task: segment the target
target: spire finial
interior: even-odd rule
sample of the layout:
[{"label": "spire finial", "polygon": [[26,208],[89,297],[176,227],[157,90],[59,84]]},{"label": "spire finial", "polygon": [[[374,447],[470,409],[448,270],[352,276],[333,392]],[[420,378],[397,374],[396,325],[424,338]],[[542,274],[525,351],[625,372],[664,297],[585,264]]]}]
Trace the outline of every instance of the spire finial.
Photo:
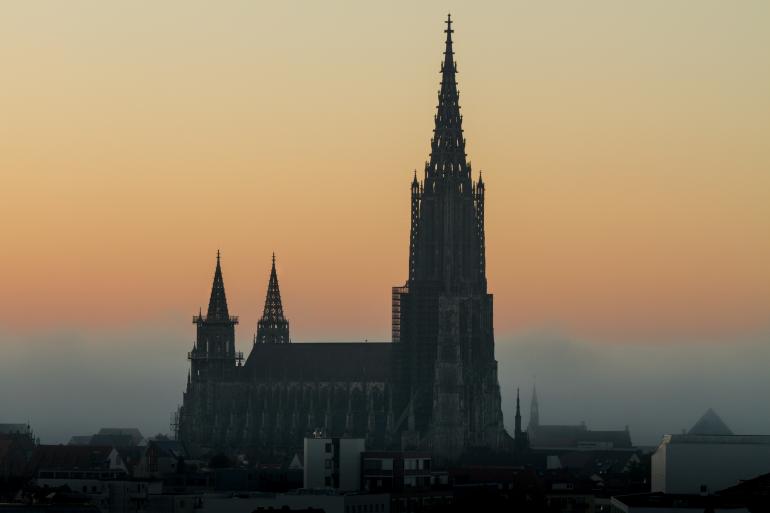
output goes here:
[{"label": "spire finial", "polygon": [[275,260],[276,262],[275,252],[273,252],[272,255],[272,266],[275,267]]},{"label": "spire finial", "polygon": [[217,253],[217,258],[216,256],[218,263],[220,259],[220,251],[218,248]]}]

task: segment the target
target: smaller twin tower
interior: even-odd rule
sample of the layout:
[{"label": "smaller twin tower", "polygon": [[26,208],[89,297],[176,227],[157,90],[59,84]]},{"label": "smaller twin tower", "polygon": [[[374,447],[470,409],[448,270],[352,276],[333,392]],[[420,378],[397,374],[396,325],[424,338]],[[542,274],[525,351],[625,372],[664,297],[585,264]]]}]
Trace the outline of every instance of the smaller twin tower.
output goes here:
[{"label": "smaller twin tower", "polygon": [[480,174],[474,178],[465,150],[453,48],[451,16],[446,21],[446,40],[430,155],[420,180],[415,172],[411,186],[411,219],[407,283],[392,289],[392,341],[388,343],[292,343],[281,300],[274,256],[264,308],[248,359],[235,350],[235,326],[239,320],[228,312],[219,254],[207,314],[194,316],[198,337],[190,354],[191,369],[178,422],[178,438],[202,450],[238,452],[254,456],[290,455],[301,450],[304,437],[320,431],[329,436],[362,436],[371,449],[431,449],[437,461],[450,462],[475,449],[514,449],[513,442],[504,429],[494,348],[492,295],[487,292],[484,223],[484,184]]}]

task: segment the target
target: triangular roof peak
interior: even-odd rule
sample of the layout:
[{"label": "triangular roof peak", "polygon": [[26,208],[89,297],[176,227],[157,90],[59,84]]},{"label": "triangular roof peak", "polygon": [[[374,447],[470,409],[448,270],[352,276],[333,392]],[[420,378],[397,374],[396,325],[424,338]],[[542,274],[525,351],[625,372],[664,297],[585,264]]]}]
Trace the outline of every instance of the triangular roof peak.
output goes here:
[{"label": "triangular roof peak", "polygon": [[734,435],[732,431],[712,408],[706,409],[706,411],[689,431],[688,434],[695,435]]},{"label": "triangular roof peak", "polygon": [[207,315],[206,321],[230,321],[221,267],[221,260],[220,251],[217,250],[216,265]]}]

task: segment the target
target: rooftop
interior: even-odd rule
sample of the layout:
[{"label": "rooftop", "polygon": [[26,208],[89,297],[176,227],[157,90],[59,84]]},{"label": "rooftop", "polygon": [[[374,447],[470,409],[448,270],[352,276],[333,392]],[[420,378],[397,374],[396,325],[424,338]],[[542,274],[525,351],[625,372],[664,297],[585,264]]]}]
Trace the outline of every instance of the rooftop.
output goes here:
[{"label": "rooftop", "polygon": [[660,445],[667,444],[684,444],[688,443],[699,444],[746,444],[765,445],[770,444],[770,435],[706,435],[684,434],[676,434],[672,435],[665,435]]},{"label": "rooftop", "polygon": [[258,379],[312,381],[374,381],[387,382],[390,378],[390,367],[392,344],[379,342],[347,343],[323,343],[254,344],[245,365],[246,369]]}]

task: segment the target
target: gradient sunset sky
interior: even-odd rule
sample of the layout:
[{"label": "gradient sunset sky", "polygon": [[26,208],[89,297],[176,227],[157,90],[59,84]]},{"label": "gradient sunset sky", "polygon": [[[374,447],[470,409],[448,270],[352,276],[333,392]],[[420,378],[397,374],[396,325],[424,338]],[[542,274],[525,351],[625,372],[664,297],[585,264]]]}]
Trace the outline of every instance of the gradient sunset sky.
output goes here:
[{"label": "gradient sunset sky", "polygon": [[389,340],[390,288],[406,279],[410,179],[428,157],[447,11],[453,12],[462,109],[470,159],[487,183],[487,260],[498,338],[543,328],[609,344],[728,341],[770,330],[770,1],[658,1],[638,2],[78,2],[4,2],[0,8],[0,226],[4,241],[0,262],[0,327],[14,332],[90,328],[122,330],[137,324],[158,323],[193,338],[189,317],[208,300],[216,253],[220,249],[231,313],[240,315],[239,346],[247,346],[262,308],[272,252],[276,252],[285,308],[295,340]]}]

